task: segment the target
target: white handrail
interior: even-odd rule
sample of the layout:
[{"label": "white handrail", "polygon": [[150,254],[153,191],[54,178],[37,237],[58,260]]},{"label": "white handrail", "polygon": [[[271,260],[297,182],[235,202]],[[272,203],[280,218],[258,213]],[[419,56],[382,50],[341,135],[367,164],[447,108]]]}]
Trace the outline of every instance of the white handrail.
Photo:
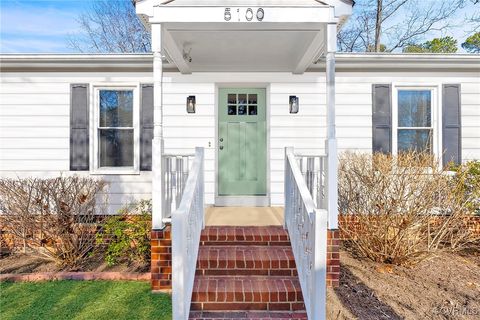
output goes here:
[{"label": "white handrail", "polygon": [[326,269],[327,247],[327,211],[316,207],[301,171],[297,162],[292,148],[285,148],[285,227],[287,228],[290,238],[308,318],[312,320],[322,320],[326,319]]},{"label": "white handrail", "polygon": [[179,207],[172,214],[172,303],[173,319],[178,320],[188,320],[192,294],[201,232],[204,227],[204,148],[196,148],[195,157],[192,167],[187,179]]}]

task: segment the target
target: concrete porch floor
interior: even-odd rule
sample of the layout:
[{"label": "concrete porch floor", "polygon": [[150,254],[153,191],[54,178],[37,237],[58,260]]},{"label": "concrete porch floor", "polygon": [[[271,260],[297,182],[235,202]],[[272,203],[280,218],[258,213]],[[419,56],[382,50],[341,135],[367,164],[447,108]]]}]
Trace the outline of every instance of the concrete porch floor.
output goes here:
[{"label": "concrete porch floor", "polygon": [[276,226],[283,225],[284,217],[284,207],[210,207],[206,209],[205,218],[205,224],[208,226]]}]

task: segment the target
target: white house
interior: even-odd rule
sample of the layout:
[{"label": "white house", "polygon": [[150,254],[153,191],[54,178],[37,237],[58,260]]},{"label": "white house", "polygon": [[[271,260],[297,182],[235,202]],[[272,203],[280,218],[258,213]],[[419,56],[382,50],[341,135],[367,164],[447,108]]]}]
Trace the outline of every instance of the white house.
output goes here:
[{"label": "white house", "polygon": [[[167,237],[172,224],[174,316],[185,320],[190,309],[210,310],[214,307],[229,310],[251,305],[268,310],[288,308],[289,312],[306,312],[310,319],[321,319],[325,311],[325,287],[327,230],[337,230],[336,165],[338,153],[347,150],[396,153],[406,149],[426,150],[439,157],[444,163],[480,159],[480,56],[471,54],[354,54],[336,53],[336,33],[351,13],[353,0],[245,1],[142,0],[136,3],[137,13],[152,34],[152,54],[0,54],[0,176],[56,176],[60,174],[79,174],[102,178],[109,182],[109,213],[114,214],[121,206],[135,200],[153,198],[153,241]],[[203,206],[285,207],[287,228],[298,273],[287,277],[302,290],[295,300],[256,303],[254,288],[251,302],[243,295],[243,300],[201,301],[199,290],[203,279],[194,279],[203,219]],[[295,157],[310,156],[313,170],[321,171],[326,197],[319,200],[303,179]],[[172,265],[163,265],[152,257],[152,283],[154,289],[170,287]],[[181,176],[172,174],[176,169],[190,174]],[[255,281],[271,281],[265,275]],[[206,234],[202,241],[214,241]]]}]

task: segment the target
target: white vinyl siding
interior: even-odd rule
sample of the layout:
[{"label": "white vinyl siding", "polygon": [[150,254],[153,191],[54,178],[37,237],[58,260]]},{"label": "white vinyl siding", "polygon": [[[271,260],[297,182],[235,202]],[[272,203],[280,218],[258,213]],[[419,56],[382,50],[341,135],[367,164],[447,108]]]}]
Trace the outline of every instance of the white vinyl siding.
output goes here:
[{"label": "white vinyl siding", "polygon": [[[61,174],[66,175],[72,174],[89,175],[88,171],[69,172],[70,83],[106,83],[110,85],[127,86],[133,83],[152,83],[151,74],[147,73],[103,73],[97,72],[93,73],[45,73],[41,73],[2,73],[0,81],[0,176],[14,178],[18,176],[23,177],[35,176],[40,177],[54,177]],[[115,213],[124,205],[132,201],[151,198],[151,172],[140,172],[136,175],[95,175],[91,177],[103,179],[109,183],[108,190],[108,200],[110,205],[107,209],[110,214]]]},{"label": "white vinyl siding", "polygon": [[[205,147],[205,180],[206,204],[213,204],[214,200],[216,177],[216,87],[249,87],[250,83],[267,88],[267,108],[269,159],[269,188],[272,205],[283,205],[283,171],[284,147],[293,145],[298,153],[323,154],[326,135],[325,78],[323,73],[307,73],[303,75],[294,75],[286,73],[196,73],[189,75],[165,72],[164,77],[164,132],[166,153],[192,153],[196,146]],[[151,73],[125,72],[113,73],[43,73],[1,73],[0,89],[0,176],[10,176],[23,175],[54,176],[69,170],[69,133],[70,83],[106,83],[120,86],[124,83],[153,83]],[[480,79],[476,73],[420,72],[337,72],[336,85],[336,119],[339,152],[350,150],[372,152],[372,84],[380,83],[440,85],[444,83],[460,83],[462,92],[462,160],[480,159]],[[151,172],[141,172],[137,175],[110,175],[101,177],[110,182],[110,213],[132,200],[151,198]],[[291,115],[288,111],[289,95],[298,95],[300,103],[299,113]],[[187,114],[185,104],[188,95],[196,95],[196,114]]]}]

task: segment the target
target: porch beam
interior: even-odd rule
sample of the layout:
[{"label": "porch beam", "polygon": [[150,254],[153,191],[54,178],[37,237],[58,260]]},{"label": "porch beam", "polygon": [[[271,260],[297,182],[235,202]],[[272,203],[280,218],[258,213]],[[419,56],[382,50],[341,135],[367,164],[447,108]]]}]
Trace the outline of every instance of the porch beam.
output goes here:
[{"label": "porch beam", "polygon": [[159,24],[152,24],[151,29],[153,58],[154,106],[154,134],[152,144],[152,229],[163,229],[164,225],[164,210],[163,205],[164,191],[163,174],[164,170],[162,157],[164,152],[163,131],[163,72],[162,49],[162,26]]},{"label": "porch beam", "polygon": [[338,229],[338,160],[336,135],[335,112],[335,61],[337,29],[336,23],[328,23],[326,30],[326,42],[327,46],[326,61],[326,94],[327,116],[327,139],[326,143],[327,163],[327,200],[328,222],[328,229]]},{"label": "porch beam", "polygon": [[178,47],[171,34],[167,29],[163,28],[162,33],[163,42],[165,51],[172,60],[172,61],[177,67],[182,74],[192,74],[191,70],[187,62],[184,58],[182,50],[178,48]]},{"label": "porch beam", "polygon": [[292,74],[303,74],[307,69],[314,61],[324,50],[325,32],[319,31],[312,41],[309,46],[305,51],[301,58],[299,60]]}]

